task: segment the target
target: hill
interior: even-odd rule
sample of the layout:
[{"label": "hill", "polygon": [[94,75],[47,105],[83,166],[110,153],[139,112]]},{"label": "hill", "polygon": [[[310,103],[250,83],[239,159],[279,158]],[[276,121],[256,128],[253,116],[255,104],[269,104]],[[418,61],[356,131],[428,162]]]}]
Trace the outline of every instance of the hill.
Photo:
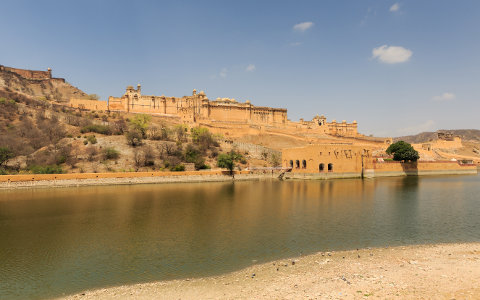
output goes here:
[{"label": "hill", "polygon": [[453,134],[454,136],[458,136],[462,138],[462,140],[467,141],[480,142],[480,130],[474,129],[460,129],[456,130],[440,130],[436,132],[423,132],[415,135],[405,136],[398,137],[394,138],[394,141],[402,140],[409,143],[423,143],[436,140],[438,139],[437,134],[439,132],[447,132]]},{"label": "hill", "polygon": [[91,97],[81,90],[71,85],[62,78],[55,78],[51,76],[51,70],[43,71],[35,71],[12,68],[0,65],[0,89],[16,92],[24,95],[31,96],[38,99],[50,100],[54,100],[58,102],[68,102],[72,98],[87,99]]}]

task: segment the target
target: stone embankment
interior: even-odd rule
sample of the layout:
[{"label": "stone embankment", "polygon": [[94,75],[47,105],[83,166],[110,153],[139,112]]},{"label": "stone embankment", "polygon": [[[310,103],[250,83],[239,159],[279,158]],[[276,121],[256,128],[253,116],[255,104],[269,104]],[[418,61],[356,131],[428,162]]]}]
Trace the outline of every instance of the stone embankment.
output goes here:
[{"label": "stone embankment", "polygon": [[[47,187],[45,188],[56,187],[85,186],[96,185],[115,185],[138,184],[169,183],[205,182],[228,181],[232,181],[233,177],[226,171],[217,170],[219,171],[196,171],[174,172],[134,172],[112,173],[84,173],[62,174],[36,174],[14,175],[4,175],[0,176],[0,189],[31,188]],[[278,174],[271,172],[262,172],[252,173],[248,171],[234,171],[234,180],[260,180],[264,179],[277,178]]]}]

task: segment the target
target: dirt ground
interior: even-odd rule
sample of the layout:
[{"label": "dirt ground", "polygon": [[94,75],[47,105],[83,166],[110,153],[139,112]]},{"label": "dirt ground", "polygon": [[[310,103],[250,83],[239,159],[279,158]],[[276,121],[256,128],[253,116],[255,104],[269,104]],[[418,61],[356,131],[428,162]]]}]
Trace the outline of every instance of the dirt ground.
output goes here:
[{"label": "dirt ground", "polygon": [[322,252],[307,256],[277,261],[249,267],[245,269],[224,275],[205,278],[167,281],[116,287],[84,292],[69,296],[65,299],[253,299],[370,299],[374,298],[385,299],[480,299],[480,242],[469,244],[448,244],[386,248],[363,249],[350,251]]}]

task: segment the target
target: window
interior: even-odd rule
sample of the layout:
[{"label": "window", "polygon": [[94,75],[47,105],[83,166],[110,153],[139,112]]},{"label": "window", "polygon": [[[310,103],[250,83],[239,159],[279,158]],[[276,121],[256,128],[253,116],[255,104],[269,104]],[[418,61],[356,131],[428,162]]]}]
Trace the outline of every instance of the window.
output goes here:
[{"label": "window", "polygon": [[293,160],[290,160],[289,164],[291,169],[292,167],[293,169]]},{"label": "window", "polygon": [[322,172],[324,171],[324,164],[322,163],[320,164],[319,165],[319,171]]},{"label": "window", "polygon": [[296,162],[296,168],[300,168],[300,164],[299,160],[296,160],[295,164]]},{"label": "window", "polygon": [[305,159],[304,161],[303,159],[302,164],[302,168],[304,168],[305,169],[307,164]]},{"label": "window", "polygon": [[329,172],[333,172],[333,165],[334,164],[330,163],[328,165],[328,170]]}]

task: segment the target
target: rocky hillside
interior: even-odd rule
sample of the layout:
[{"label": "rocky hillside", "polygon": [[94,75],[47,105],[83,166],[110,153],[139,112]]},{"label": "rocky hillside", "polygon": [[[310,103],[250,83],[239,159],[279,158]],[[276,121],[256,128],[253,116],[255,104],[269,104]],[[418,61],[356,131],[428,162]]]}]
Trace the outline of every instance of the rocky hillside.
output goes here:
[{"label": "rocky hillside", "polygon": [[[401,140],[405,141],[409,143],[422,143],[430,141],[437,140],[437,132],[423,132],[416,135],[405,136],[393,138],[395,142]],[[455,136],[459,136],[465,141],[469,141],[480,142],[480,130],[474,129],[461,129],[457,130],[441,130],[438,132],[447,132],[451,133]]]},{"label": "rocky hillside", "polygon": [[154,116],[103,111],[85,111],[65,106],[54,101],[40,100],[15,92],[0,89],[0,174],[108,172],[145,171],[159,170],[164,171],[174,171],[216,168],[221,157],[227,153],[235,155],[235,167],[243,169],[249,166],[277,166],[281,163],[279,153],[268,148],[242,143],[238,145],[218,134],[211,133],[207,128],[197,126],[189,127],[174,119]]},{"label": "rocky hillside", "polygon": [[34,97],[34,98],[42,100],[54,100],[58,102],[67,102],[71,98],[80,98],[87,99],[90,97],[81,90],[71,85],[61,78],[41,79],[27,79],[13,72],[2,70],[0,70],[0,89],[11,91]]}]

